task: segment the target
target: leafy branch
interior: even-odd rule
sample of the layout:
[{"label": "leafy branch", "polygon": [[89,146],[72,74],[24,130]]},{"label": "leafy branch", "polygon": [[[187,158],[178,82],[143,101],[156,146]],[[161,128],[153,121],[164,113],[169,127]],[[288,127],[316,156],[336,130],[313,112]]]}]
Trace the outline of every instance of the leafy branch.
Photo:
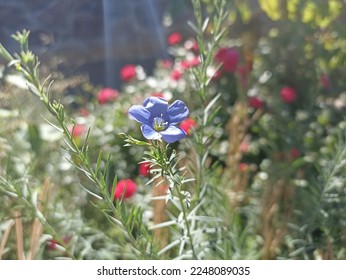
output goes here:
[{"label": "leafy branch", "polygon": [[[100,206],[96,205],[106,216],[112,223],[120,227],[126,235],[134,250],[140,258],[147,259],[155,258],[156,254],[149,231],[142,222],[142,212],[140,207],[133,206],[129,212],[121,199],[114,205],[114,196],[117,177],[113,179],[111,192],[108,187],[109,183],[106,178],[108,173],[109,163],[109,159],[106,161],[105,168],[101,170],[101,163],[103,160],[102,150],[99,154],[95,168],[88,155],[89,147],[87,143],[90,132],[89,127],[84,144],[80,147],[76,142],[73,136],[75,127],[74,121],[72,120],[73,126],[71,132],[68,127],[64,107],[61,103],[55,100],[51,100],[51,89],[53,81],[49,75],[41,84],[40,78],[39,67],[40,63],[37,57],[29,49],[28,41],[30,32],[23,29],[22,33],[18,32],[12,37],[19,42],[21,49],[20,53],[12,55],[0,44],[0,54],[9,62],[8,66],[14,66],[19,73],[23,74],[30,92],[40,98],[40,99],[57,122],[57,125],[45,119],[49,124],[58,130],[64,135],[65,149],[72,155],[74,160],[69,160],[74,167],[84,174],[93,187],[83,187],[88,193],[105,202],[106,209],[102,209]],[[136,227],[143,237],[140,238],[134,233]]]}]

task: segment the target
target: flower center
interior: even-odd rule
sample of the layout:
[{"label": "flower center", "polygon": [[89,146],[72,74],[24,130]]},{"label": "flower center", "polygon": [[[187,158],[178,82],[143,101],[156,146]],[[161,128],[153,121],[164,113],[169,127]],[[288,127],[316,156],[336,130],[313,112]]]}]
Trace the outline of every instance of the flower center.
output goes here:
[{"label": "flower center", "polygon": [[153,128],[157,131],[159,132],[165,130],[167,128],[168,124],[168,122],[164,122],[166,121],[162,118],[162,116],[160,117],[155,117],[153,121]]}]

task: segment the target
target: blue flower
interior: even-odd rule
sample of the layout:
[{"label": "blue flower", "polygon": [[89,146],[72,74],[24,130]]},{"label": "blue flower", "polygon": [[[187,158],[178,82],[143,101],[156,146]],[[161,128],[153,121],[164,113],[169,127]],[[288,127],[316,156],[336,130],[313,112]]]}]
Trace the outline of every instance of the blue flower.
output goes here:
[{"label": "blue flower", "polygon": [[149,97],[144,102],[143,106],[135,105],[130,108],[128,112],[131,117],[142,124],[141,130],[145,138],[151,140],[158,140],[162,138],[168,143],[172,143],[186,137],[187,134],[180,128],[175,126],[188,116],[189,111],[184,102],[180,100],[175,100],[169,107],[167,101],[161,98],[153,97]]}]

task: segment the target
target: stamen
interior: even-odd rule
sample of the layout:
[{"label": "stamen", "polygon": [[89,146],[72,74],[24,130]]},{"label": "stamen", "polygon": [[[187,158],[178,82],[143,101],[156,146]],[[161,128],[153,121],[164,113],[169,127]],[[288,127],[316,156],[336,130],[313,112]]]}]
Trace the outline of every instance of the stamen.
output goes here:
[{"label": "stamen", "polygon": [[153,127],[155,130],[159,132],[162,131],[167,128],[168,124],[168,122],[165,122],[164,118],[163,120],[163,116],[161,113],[161,117],[155,117],[153,121]]}]

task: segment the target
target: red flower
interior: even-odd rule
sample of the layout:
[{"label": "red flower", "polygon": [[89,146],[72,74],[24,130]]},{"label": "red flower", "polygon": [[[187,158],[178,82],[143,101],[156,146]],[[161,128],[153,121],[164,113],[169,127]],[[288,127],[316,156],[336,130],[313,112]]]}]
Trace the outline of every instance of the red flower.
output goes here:
[{"label": "red flower", "polygon": [[213,81],[216,81],[220,79],[222,75],[221,71],[217,70],[216,70],[213,75],[212,78]]},{"label": "red flower", "polygon": [[171,79],[176,80],[174,81],[178,81],[180,78],[181,80],[182,74],[179,70],[173,70],[170,75]]},{"label": "red flower", "polygon": [[185,60],[184,60],[180,62],[180,67],[184,69],[186,69],[190,68],[190,66],[189,61]]},{"label": "red flower", "polygon": [[157,93],[152,93],[151,96],[156,97],[157,97],[165,99],[164,94],[160,92],[155,92]]},{"label": "red flower", "polygon": [[128,82],[135,78],[136,76],[136,66],[131,64],[130,64],[123,66],[123,67],[120,72],[120,76],[123,81]]},{"label": "red flower", "polygon": [[245,163],[241,162],[240,162],[238,166],[239,170],[242,172],[244,172],[248,170],[249,169],[249,165]]},{"label": "red flower", "polygon": [[118,91],[115,90],[111,88],[106,88],[108,87],[104,88],[98,93],[97,97],[99,104],[105,104],[118,98],[119,94]]},{"label": "red flower", "polygon": [[281,89],[280,94],[282,101],[286,103],[291,103],[297,100],[297,94],[295,89],[286,86]]},{"label": "red flower", "polygon": [[[49,239],[47,246],[48,244],[48,249],[52,251],[55,251],[57,249],[57,245],[61,246],[61,244],[57,241],[54,239],[50,240]],[[67,236],[63,238],[64,243],[67,244],[71,241],[71,237]]]},{"label": "red flower", "polygon": [[124,196],[124,198],[128,198],[134,195],[137,189],[137,186],[133,180],[129,179],[125,179],[117,182],[114,195],[114,199],[121,199],[122,196]]},{"label": "red flower", "polygon": [[254,108],[257,109],[258,109],[264,106],[264,101],[259,98],[255,96],[254,96],[250,98],[249,101],[249,105]]},{"label": "red flower", "polygon": [[78,138],[86,132],[86,127],[84,125],[80,124],[76,124],[74,127],[74,129],[72,125],[69,129],[70,134],[71,133],[73,138]]},{"label": "red flower", "polygon": [[201,62],[198,56],[195,57],[189,60],[184,60],[180,62],[180,66],[184,69],[189,69],[189,68],[198,66],[200,63]]},{"label": "red flower", "polygon": [[290,156],[292,160],[293,160],[299,157],[301,153],[299,149],[295,147],[293,147],[290,151]]},{"label": "red flower", "polygon": [[168,36],[167,41],[169,45],[174,45],[179,44],[182,40],[182,35],[178,32],[174,32],[172,33]]},{"label": "red flower", "polygon": [[139,169],[139,173],[140,175],[145,177],[148,176],[149,176],[150,172],[150,163],[148,162],[142,162],[141,164],[140,162]]},{"label": "red flower", "polygon": [[221,69],[226,72],[234,72],[237,70],[237,66],[240,58],[240,55],[238,51],[234,48],[220,48],[215,55],[215,61],[221,64],[222,64]]},{"label": "red flower", "polygon": [[197,125],[196,121],[190,118],[188,118],[186,119],[180,123],[179,127],[189,135],[190,135],[191,132],[193,128],[197,127]]},{"label": "red flower", "polygon": [[48,249],[52,251],[56,250],[56,247],[58,243],[56,240],[52,239],[53,240],[48,241]]}]

